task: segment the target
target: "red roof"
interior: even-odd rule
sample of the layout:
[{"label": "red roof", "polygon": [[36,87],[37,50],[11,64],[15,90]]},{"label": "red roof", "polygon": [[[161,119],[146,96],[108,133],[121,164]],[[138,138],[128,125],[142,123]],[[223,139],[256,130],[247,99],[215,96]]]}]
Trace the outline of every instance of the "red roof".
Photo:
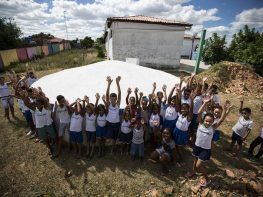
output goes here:
[{"label": "red roof", "polygon": [[[189,39],[193,36],[191,35],[190,35],[184,34],[184,38],[189,38]],[[200,39],[200,37],[195,37],[195,39]]]},{"label": "red roof", "polygon": [[190,26],[194,25],[193,24],[185,22],[171,20],[163,19],[152,17],[142,15],[138,15],[138,16],[118,17],[113,17],[107,18],[107,21],[112,21],[110,22],[116,21],[131,22],[148,23],[160,24],[173,25]]},{"label": "red roof", "polygon": [[54,37],[55,38],[48,40],[52,43],[53,42],[61,42],[65,39],[62,39]]}]

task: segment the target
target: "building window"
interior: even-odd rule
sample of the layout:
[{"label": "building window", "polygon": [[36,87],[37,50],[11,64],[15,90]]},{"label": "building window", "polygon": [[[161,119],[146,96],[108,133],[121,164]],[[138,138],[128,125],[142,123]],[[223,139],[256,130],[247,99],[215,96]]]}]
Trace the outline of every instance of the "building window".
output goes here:
[{"label": "building window", "polygon": [[110,38],[112,38],[112,30],[110,30]]}]

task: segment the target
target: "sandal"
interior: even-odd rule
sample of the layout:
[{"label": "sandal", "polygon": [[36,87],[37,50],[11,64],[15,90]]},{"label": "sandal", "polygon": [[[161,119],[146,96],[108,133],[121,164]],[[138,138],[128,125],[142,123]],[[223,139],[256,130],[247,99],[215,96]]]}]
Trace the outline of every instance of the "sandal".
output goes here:
[{"label": "sandal", "polygon": [[254,158],[250,158],[249,160],[253,162],[255,162],[259,160],[260,159]]},{"label": "sandal", "polygon": [[35,143],[40,142],[40,139],[38,138],[33,142]]},{"label": "sandal", "polygon": [[185,165],[185,163],[181,164],[180,163],[176,163],[176,165],[175,166],[179,168],[180,168]]},{"label": "sandal", "polygon": [[37,138],[37,136],[33,135],[32,138],[31,136],[29,140],[31,140],[35,138]]},{"label": "sandal", "polygon": [[101,158],[103,156],[100,154],[99,153],[98,158]]},{"label": "sandal", "polygon": [[233,157],[237,157],[236,153],[229,153],[229,156]]},{"label": "sandal", "polygon": [[47,155],[52,155],[52,149],[50,149],[49,151],[48,149]]},{"label": "sandal", "polygon": [[79,154],[77,155],[76,156],[77,159],[81,158],[82,155]]},{"label": "sandal", "polygon": [[187,172],[185,175],[186,178],[189,178],[195,175],[194,173],[192,176],[190,172]]},{"label": "sandal", "polygon": [[207,187],[211,182],[211,180],[210,180],[207,182],[206,182],[203,180],[200,181],[200,186],[203,187]]},{"label": "sandal", "polygon": [[143,158],[140,158],[140,163],[144,162],[143,161]]},{"label": "sandal", "polygon": [[248,152],[245,151],[241,153],[245,156],[249,156],[254,155]]},{"label": "sandal", "polygon": [[164,176],[170,172],[170,170],[168,170],[164,172],[164,170],[159,173],[161,174],[159,175]]},{"label": "sandal", "polygon": [[77,155],[76,151],[75,153],[74,151],[73,156],[76,157]]},{"label": "sandal", "polygon": [[89,156],[87,160],[90,161],[93,157],[94,156]]}]

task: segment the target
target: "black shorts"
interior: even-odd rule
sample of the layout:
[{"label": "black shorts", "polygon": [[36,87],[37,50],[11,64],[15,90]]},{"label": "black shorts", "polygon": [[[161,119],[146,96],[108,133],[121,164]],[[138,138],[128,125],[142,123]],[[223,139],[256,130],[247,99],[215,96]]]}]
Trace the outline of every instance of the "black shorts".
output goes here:
[{"label": "black shorts", "polygon": [[86,134],[87,142],[91,142],[90,141],[93,143],[96,143],[96,131],[86,131]]},{"label": "black shorts", "polygon": [[237,134],[234,132],[233,131],[232,138],[231,136],[232,140],[237,141],[238,146],[239,145],[242,145],[243,141],[241,141],[241,139],[242,137]]}]

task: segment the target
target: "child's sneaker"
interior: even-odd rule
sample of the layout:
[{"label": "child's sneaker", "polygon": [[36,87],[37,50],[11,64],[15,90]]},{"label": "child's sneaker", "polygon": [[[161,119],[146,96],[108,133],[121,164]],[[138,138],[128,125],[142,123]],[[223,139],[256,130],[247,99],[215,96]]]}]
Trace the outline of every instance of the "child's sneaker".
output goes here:
[{"label": "child's sneaker", "polygon": [[33,133],[35,132],[30,130],[27,134],[28,135],[30,135],[35,134]]},{"label": "child's sneaker", "polygon": [[248,152],[245,151],[241,153],[245,156],[253,155]]},{"label": "child's sneaker", "polygon": [[250,161],[255,162],[259,160],[256,158],[250,158]]}]

